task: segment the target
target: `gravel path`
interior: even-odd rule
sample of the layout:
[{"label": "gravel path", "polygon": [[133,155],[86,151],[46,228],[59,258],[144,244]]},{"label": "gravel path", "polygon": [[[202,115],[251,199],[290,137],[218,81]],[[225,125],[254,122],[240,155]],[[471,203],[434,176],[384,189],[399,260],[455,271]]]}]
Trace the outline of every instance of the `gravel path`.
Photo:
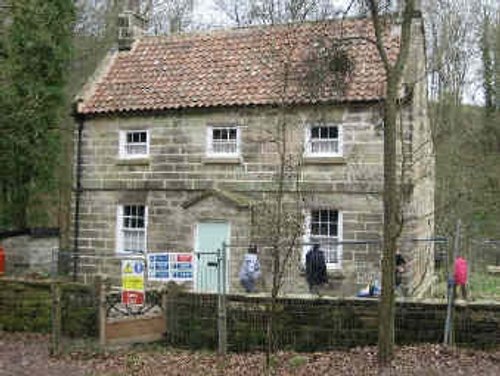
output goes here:
[{"label": "gravel path", "polygon": [[[45,335],[0,332],[0,376],[24,375],[35,376],[88,376],[92,375],[113,376],[123,375],[138,376],[173,375],[201,375],[205,376],[216,375],[217,367],[216,358],[213,353],[177,351],[160,347],[130,348],[110,352],[70,351],[66,348],[62,356],[55,358],[49,356],[48,345],[49,337]],[[375,348],[360,348],[345,352],[341,351],[308,354],[280,353],[274,359],[278,375],[392,375],[420,375],[424,376],[453,375],[470,375],[495,376],[500,375],[500,348],[492,352],[486,352],[467,350],[449,350],[437,345],[408,346],[397,349],[395,358],[390,368],[382,372],[377,369]],[[225,369],[225,375],[263,375],[262,367],[264,358],[262,354],[232,354],[228,357]]]}]

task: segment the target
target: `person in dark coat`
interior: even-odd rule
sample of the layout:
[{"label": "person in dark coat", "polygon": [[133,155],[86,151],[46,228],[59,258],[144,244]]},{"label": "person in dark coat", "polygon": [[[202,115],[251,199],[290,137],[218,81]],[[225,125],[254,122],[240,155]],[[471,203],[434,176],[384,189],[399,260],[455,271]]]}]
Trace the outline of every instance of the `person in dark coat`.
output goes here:
[{"label": "person in dark coat", "polygon": [[403,276],[406,271],[406,261],[400,252],[399,248],[396,252],[395,257],[395,289],[398,294],[403,295],[403,287],[402,289]]},{"label": "person in dark coat", "polygon": [[326,263],[324,253],[320,249],[319,244],[314,244],[312,248],[306,255],[306,276],[309,287],[310,292],[313,293],[313,292],[317,293],[319,286],[328,282],[328,279],[326,269]]}]

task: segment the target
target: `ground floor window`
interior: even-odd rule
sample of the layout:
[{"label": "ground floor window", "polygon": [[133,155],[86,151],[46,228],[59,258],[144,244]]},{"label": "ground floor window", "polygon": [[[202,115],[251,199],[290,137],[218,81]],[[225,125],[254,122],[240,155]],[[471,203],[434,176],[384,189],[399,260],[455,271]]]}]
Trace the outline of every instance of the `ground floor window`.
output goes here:
[{"label": "ground floor window", "polygon": [[121,205],[118,207],[117,222],[117,238],[116,251],[119,253],[129,253],[146,252],[146,247],[147,214],[147,207],[143,205]]},{"label": "ground floor window", "polygon": [[[322,251],[324,252],[327,266],[327,268],[333,269],[337,269],[341,267],[342,255],[342,245],[337,243],[340,242],[342,238],[342,217],[341,212],[335,209],[325,208],[313,209],[308,212],[306,216],[306,243],[319,243]],[[306,253],[311,246],[305,248]]]}]

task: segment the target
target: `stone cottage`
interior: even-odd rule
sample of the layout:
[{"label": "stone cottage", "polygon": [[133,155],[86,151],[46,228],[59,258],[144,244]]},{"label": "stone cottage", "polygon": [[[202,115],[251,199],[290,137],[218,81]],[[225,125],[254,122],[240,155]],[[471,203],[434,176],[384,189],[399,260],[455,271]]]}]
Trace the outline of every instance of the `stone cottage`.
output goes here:
[{"label": "stone cottage", "polygon": [[[256,215],[255,209],[270,199],[274,201],[279,186],[287,203],[296,203],[300,193],[301,243],[320,242],[325,253],[330,279],[329,287],[336,294],[353,294],[378,272],[383,215],[382,198],[383,176],[383,129],[381,110],[385,89],[385,75],[374,44],[368,40],[374,36],[370,20],[359,19],[247,28],[165,36],[141,36],[133,13],[122,15],[120,49],[109,54],[77,100],[75,114],[78,126],[76,133],[74,215],[73,234],[76,253],[104,258],[135,252],[177,252],[196,253],[213,251],[227,242],[229,292],[239,292],[238,273],[247,246],[259,238],[254,229],[266,221],[266,216]],[[434,163],[427,112],[424,37],[421,17],[415,15],[409,65],[401,91],[400,157],[406,194],[403,239],[431,237],[433,233]],[[402,241],[403,254],[411,262],[410,291],[418,289],[432,272],[433,248],[431,243]],[[302,263],[308,246],[300,246],[285,276],[284,292],[306,292]],[[215,291],[216,281],[210,258],[202,255],[198,259],[193,281],[187,286],[196,291]],[[393,25],[386,30],[388,55],[394,57],[398,50],[399,25]],[[270,265],[265,241],[260,243],[265,289],[269,288]],[[78,272],[89,275],[97,272],[96,263],[82,261]]]}]

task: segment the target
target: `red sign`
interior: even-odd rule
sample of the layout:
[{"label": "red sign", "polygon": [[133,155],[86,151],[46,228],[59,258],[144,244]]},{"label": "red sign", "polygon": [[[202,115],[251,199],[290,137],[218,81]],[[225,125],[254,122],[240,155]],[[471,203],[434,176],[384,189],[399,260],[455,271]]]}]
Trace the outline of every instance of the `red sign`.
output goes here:
[{"label": "red sign", "polygon": [[125,290],[127,291],[122,291],[122,302],[123,304],[136,305],[140,305],[144,304],[144,292],[142,291],[133,291]]},{"label": "red sign", "polygon": [[190,254],[185,255],[179,254],[177,256],[177,262],[192,262],[192,255]]}]

